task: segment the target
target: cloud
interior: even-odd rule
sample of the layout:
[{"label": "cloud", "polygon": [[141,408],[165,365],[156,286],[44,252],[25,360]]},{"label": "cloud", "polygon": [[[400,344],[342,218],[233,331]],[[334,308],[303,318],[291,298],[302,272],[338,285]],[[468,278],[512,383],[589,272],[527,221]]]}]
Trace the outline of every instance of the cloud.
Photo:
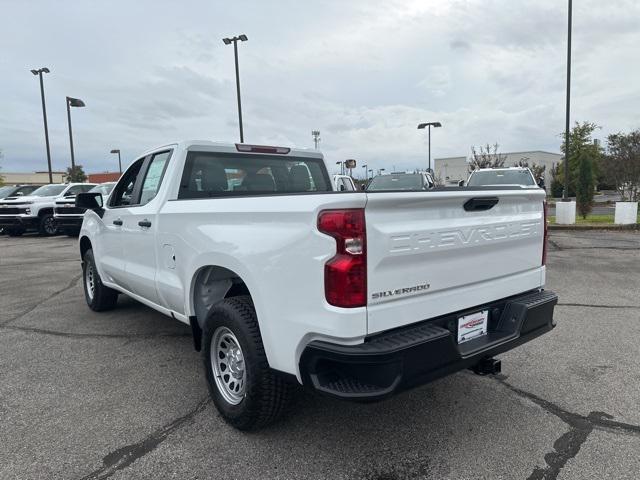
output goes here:
[{"label": "cloud", "polygon": [[[113,168],[112,148],[120,148],[127,160],[155,145],[189,137],[236,142],[238,135],[233,50],[221,42],[222,37],[246,32],[250,40],[239,45],[241,84],[246,139],[250,142],[312,146],[311,129],[321,129],[322,148],[331,162],[353,157],[375,168],[424,166],[427,138],[415,126],[422,121],[441,121],[444,127],[432,132],[432,156],[468,155],[470,145],[499,142],[504,150],[559,150],[559,133],[564,127],[564,103],[566,44],[566,4],[550,0],[526,3],[498,0],[403,1],[319,1],[312,5],[291,1],[276,3],[247,0],[241,4],[218,1],[199,1],[186,8],[180,2],[142,0],[138,2],[35,1],[5,3],[3,12],[13,20],[3,25],[0,40],[6,47],[0,60],[0,147],[3,151],[2,170],[42,170],[46,165],[38,83],[28,69],[45,65],[52,69],[45,82],[54,168],[63,169],[70,163],[64,96],[82,97],[88,107],[72,111],[76,156],[90,172]],[[603,126],[601,134],[636,127],[640,98],[640,66],[634,61],[640,36],[635,20],[640,16],[640,4],[627,0],[612,4],[586,0],[574,5],[572,120],[591,120]]]}]

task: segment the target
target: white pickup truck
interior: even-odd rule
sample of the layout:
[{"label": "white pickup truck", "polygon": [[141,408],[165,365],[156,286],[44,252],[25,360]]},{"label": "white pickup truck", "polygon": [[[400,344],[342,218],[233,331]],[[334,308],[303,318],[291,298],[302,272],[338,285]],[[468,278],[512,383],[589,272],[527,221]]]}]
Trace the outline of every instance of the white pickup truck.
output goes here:
[{"label": "white pickup truck", "polygon": [[79,194],[76,205],[87,209],[79,239],[86,302],[96,312],[115,307],[120,292],[192,327],[195,349],[202,349],[206,376],[213,400],[223,418],[238,429],[256,429],[273,421],[285,411],[292,384],[301,384],[335,397],[362,401],[375,400],[469,367],[479,373],[496,373],[501,363],[492,357],[552,330],[556,294],[544,290],[545,273],[546,213],[543,190],[507,187],[437,188],[426,191],[336,192],[320,152],[277,147],[190,141],[167,145],[144,154],[127,169],[104,206],[98,193]]},{"label": "white pickup truck", "polygon": [[79,193],[86,192],[93,188],[96,184],[82,183],[69,183],[67,184],[48,184],[33,191],[28,195],[7,197],[0,201],[0,227],[11,236],[21,236],[25,231],[34,230],[43,235],[54,235],[58,232],[54,219],[54,206],[57,200],[67,197],[72,199]]}]

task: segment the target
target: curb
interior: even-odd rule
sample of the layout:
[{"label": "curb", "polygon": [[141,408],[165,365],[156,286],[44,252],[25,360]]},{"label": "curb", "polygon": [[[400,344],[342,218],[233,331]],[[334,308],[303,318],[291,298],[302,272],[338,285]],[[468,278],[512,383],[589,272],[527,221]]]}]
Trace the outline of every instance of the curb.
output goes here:
[{"label": "curb", "polygon": [[549,230],[563,230],[567,231],[574,230],[580,231],[581,230],[598,230],[621,231],[633,231],[640,230],[640,224],[617,225],[615,224],[596,224],[574,225],[567,225],[549,224],[548,226]]}]

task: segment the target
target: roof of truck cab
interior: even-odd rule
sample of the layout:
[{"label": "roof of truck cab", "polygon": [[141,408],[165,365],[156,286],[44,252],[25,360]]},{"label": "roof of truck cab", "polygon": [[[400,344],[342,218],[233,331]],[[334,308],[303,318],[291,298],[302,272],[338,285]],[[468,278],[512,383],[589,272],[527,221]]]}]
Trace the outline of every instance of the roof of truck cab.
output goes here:
[{"label": "roof of truck cab", "polygon": [[[174,148],[188,150],[201,149],[208,151],[226,153],[239,153],[251,155],[264,155],[264,153],[238,152],[236,143],[224,142],[219,142],[207,140],[183,140],[158,146],[144,152],[140,156],[146,155],[165,148]],[[309,148],[296,148],[285,145],[271,145],[248,143],[245,142],[244,145],[266,146],[277,147],[282,147],[290,149],[289,153],[280,155],[314,158],[322,159],[323,155],[320,151]]]},{"label": "roof of truck cab", "polygon": [[471,173],[477,172],[486,171],[493,171],[514,170],[530,170],[528,167],[514,166],[510,167],[504,167],[486,168],[482,168],[474,170],[475,171]]}]

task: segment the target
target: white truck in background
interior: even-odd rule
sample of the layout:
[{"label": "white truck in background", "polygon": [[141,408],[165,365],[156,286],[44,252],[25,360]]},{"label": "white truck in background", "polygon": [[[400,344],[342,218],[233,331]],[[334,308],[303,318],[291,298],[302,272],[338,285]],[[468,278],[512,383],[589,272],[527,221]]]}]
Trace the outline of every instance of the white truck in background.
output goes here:
[{"label": "white truck in background", "polygon": [[28,231],[36,231],[42,235],[54,235],[58,232],[54,219],[54,207],[57,200],[67,197],[74,198],[79,193],[87,192],[96,185],[91,183],[69,183],[67,184],[51,184],[45,185],[33,191],[28,195],[7,197],[0,201],[0,226],[9,236],[19,236]]},{"label": "white truck in background", "polygon": [[355,184],[353,180],[349,175],[344,175],[337,174],[333,175],[334,186],[336,191],[354,191],[357,189]]},{"label": "white truck in background", "polygon": [[[55,201],[54,208],[54,222],[58,233],[62,233],[71,236],[78,236],[83,220],[85,209],[76,207],[75,202],[75,195],[63,197]],[[94,186],[87,192],[96,192],[101,194],[103,198],[104,203],[117,182],[105,182]]]},{"label": "white truck in background", "polygon": [[482,374],[498,372],[501,364],[493,357],[552,330],[556,294],[545,290],[546,214],[542,189],[516,187],[438,188],[416,191],[336,192],[320,152],[268,146],[189,141],[166,145],[143,154],[124,173],[105,204],[98,193],[79,194],[76,206],[86,209],[79,242],[86,302],[95,312],[116,307],[118,294],[125,294],[166,315],[191,326],[195,348],[202,351],[205,374],[213,401],[225,421],[242,430],[258,429],[278,418],[285,410],[292,385],[301,384],[333,397],[370,402],[469,367]]}]

